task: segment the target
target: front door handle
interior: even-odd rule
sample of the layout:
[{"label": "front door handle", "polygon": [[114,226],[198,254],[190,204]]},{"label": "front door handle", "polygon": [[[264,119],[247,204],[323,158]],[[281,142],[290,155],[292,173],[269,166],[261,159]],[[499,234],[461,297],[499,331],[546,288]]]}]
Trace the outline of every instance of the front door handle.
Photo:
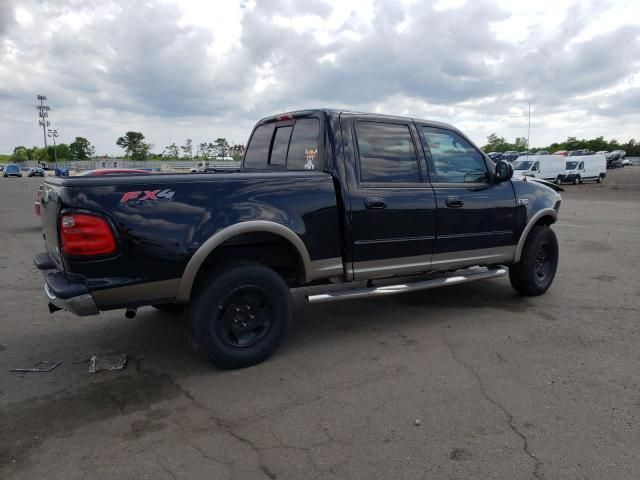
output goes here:
[{"label": "front door handle", "polygon": [[384,198],[380,197],[367,197],[364,202],[366,209],[373,210],[378,210],[386,208],[386,201]]},{"label": "front door handle", "polygon": [[446,205],[449,207],[454,208],[458,208],[464,206],[464,202],[462,198],[458,196],[448,196],[446,199]]}]

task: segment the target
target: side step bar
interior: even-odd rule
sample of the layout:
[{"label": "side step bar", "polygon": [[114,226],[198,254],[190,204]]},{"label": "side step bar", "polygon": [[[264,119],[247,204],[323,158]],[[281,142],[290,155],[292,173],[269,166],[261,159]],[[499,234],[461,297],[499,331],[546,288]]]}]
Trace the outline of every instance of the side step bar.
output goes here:
[{"label": "side step bar", "polygon": [[465,283],[480,280],[498,278],[504,276],[507,272],[507,268],[503,267],[494,267],[496,268],[462,270],[448,275],[435,278],[408,283],[382,286],[351,290],[344,290],[306,296],[308,303],[317,303],[356,299],[360,298],[400,294],[409,292]]}]

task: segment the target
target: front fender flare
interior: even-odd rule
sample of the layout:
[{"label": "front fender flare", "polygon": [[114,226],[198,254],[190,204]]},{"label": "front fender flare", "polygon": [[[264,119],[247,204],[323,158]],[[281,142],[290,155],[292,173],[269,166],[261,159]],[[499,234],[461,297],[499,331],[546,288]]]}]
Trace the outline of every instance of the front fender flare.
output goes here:
[{"label": "front fender flare", "polygon": [[514,259],[514,263],[518,263],[520,260],[523,248],[529,233],[535,224],[541,219],[548,216],[553,220],[551,223],[556,223],[558,214],[556,210],[552,208],[544,208],[536,213],[529,221],[525,227],[521,235],[517,246],[515,255]]}]

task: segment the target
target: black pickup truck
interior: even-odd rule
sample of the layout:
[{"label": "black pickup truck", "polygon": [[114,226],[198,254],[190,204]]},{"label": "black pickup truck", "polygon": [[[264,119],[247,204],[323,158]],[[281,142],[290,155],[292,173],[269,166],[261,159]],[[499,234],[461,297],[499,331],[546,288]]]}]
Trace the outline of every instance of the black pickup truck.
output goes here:
[{"label": "black pickup truck", "polygon": [[[96,315],[100,310],[125,309],[130,317],[138,306],[152,305],[160,309],[184,309],[190,335],[214,363],[227,368],[245,367],[264,360],[278,348],[285,336],[292,317],[291,287],[325,284],[324,292],[307,296],[309,303],[386,295],[498,277],[508,273],[513,288],[525,295],[544,294],[553,281],[558,261],[558,243],[550,225],[556,221],[561,201],[558,187],[538,181],[512,178],[512,168],[505,162],[494,163],[457,129],[445,124],[415,119],[323,109],[288,113],[263,119],[253,129],[240,172],[130,176],[48,178],[43,186],[41,215],[46,251],[35,256],[34,263],[43,272],[50,311],[65,309],[77,315]],[[377,280],[420,273],[417,280],[396,282]],[[351,290],[335,284],[357,282]]]}]

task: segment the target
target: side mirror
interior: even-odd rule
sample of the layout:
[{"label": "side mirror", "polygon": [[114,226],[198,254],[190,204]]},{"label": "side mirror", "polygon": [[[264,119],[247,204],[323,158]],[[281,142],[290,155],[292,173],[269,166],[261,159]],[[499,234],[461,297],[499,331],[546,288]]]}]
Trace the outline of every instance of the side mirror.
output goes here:
[{"label": "side mirror", "polygon": [[513,167],[511,164],[501,160],[497,162],[495,166],[495,170],[493,178],[495,183],[500,183],[511,179],[513,175]]}]

